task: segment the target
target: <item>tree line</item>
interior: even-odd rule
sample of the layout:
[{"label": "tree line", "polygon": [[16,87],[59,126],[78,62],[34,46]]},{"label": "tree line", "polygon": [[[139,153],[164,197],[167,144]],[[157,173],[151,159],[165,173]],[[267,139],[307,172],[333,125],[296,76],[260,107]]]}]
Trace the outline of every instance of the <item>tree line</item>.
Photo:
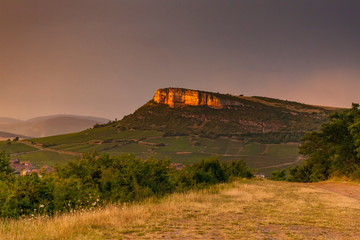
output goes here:
[{"label": "tree line", "polygon": [[232,177],[252,178],[254,173],[246,166],[244,161],[240,160],[224,163],[220,162],[218,158],[208,158],[179,170],[172,167],[169,160],[160,160],[153,158],[145,160],[140,159],[131,154],[124,154],[117,156],[90,154],[85,154],[80,158],[69,162],[65,165],[57,168],[56,172],[49,174],[42,173],[41,176],[34,174],[16,177],[10,167],[9,156],[2,152],[0,156],[0,218],[16,218],[24,216],[44,214],[51,215],[57,213],[72,212],[77,210],[94,208],[112,203],[140,201],[149,197],[160,197],[170,193],[205,187],[209,185],[227,181]]},{"label": "tree line", "polygon": [[303,143],[298,152],[306,158],[302,164],[289,169],[288,181],[310,182],[314,182],[326,180],[332,177],[346,177],[355,180],[360,180],[360,113],[359,104],[352,104],[352,108],[330,115],[329,122],[322,125],[320,130],[307,133],[303,139]]}]

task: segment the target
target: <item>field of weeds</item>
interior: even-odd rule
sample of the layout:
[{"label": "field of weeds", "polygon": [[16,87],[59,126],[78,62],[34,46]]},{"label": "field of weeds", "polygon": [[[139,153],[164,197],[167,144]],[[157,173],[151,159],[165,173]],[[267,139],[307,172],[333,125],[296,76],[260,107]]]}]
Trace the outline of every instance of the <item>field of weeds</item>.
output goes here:
[{"label": "field of weeds", "polygon": [[[354,195],[332,190],[331,183],[327,183],[328,188],[317,184],[307,184],[253,180],[240,180],[232,183],[217,185],[206,190],[170,195],[160,200],[150,200],[141,204],[115,205],[92,211],[77,212],[70,214],[53,217],[45,217],[17,220],[3,221],[0,226],[0,239],[130,239],[360,239],[360,199]],[[350,189],[359,190],[360,185],[352,185]],[[347,187],[351,184],[339,183]]]}]

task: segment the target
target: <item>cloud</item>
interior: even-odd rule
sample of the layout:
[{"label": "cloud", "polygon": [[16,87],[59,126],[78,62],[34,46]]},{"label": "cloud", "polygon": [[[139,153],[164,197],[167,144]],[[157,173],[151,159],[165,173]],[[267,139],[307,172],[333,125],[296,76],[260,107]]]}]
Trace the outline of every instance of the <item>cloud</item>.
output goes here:
[{"label": "cloud", "polygon": [[235,94],[259,95],[324,105],[350,106],[351,102],[358,101],[359,78],[360,50],[360,19],[358,15],[359,1],[308,0],[300,1],[277,0],[270,2],[266,0],[222,1],[203,0],[191,1],[170,1],[166,0],[142,1],[138,0],[101,2],[94,0],[30,1],[16,1],[4,0],[0,13],[0,116],[27,118],[56,113],[67,113],[102,116],[114,119],[130,113],[150,99],[157,88],[172,86]]}]

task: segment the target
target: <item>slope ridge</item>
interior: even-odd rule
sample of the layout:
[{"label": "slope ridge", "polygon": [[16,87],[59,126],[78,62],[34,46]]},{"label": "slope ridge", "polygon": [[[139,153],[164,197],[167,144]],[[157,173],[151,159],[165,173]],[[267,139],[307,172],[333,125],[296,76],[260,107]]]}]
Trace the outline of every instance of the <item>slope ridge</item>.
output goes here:
[{"label": "slope ridge", "polygon": [[134,112],[134,113],[124,117],[118,124],[119,128],[135,129],[142,130],[154,130],[163,131],[168,135],[187,135],[191,134],[200,135],[205,137],[234,136],[244,137],[244,135],[259,134],[267,137],[271,134],[278,134],[283,133],[291,139],[280,139],[280,141],[298,141],[304,132],[310,131],[318,129],[323,122],[327,120],[327,116],[335,110],[323,107],[309,105],[276,99],[261,97],[253,97],[235,96],[228,94],[215,93],[179,88],[164,88],[156,91],[154,98]]},{"label": "slope ridge", "polygon": [[[196,90],[176,89],[177,93],[171,98],[167,97],[173,88],[161,90],[165,92],[165,97],[157,101],[156,97],[160,93],[155,93],[154,97],[133,113],[124,117],[122,120],[96,125],[92,128],[77,133],[34,139],[30,140],[47,148],[77,153],[92,152],[107,153],[117,155],[125,152],[132,153],[144,159],[154,157],[160,159],[169,157],[172,162],[191,163],[196,162],[203,158],[217,156],[224,161],[233,160],[241,158],[260,173],[268,174],[273,170],[294,165],[301,160],[298,156],[298,144],[305,132],[319,129],[321,124],[327,120],[328,115],[336,110],[342,110],[309,105],[283,100],[260,97],[234,96],[232,95],[199,91],[194,94]],[[201,100],[200,98],[217,99],[224,105],[214,107],[208,105],[208,101]],[[191,102],[182,95],[184,91],[193,94]],[[169,99],[174,99],[175,102],[169,104]]]}]

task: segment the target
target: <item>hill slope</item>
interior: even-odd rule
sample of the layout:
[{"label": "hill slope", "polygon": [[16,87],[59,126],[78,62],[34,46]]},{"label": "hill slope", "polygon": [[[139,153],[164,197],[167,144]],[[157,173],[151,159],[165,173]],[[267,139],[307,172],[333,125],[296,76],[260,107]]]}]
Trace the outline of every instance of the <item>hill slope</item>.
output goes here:
[{"label": "hill slope", "polygon": [[[96,151],[100,153],[105,152],[116,155],[126,152],[134,153],[138,156],[144,158],[152,157],[161,158],[169,157],[174,162],[191,163],[210,156],[219,156],[223,161],[241,158],[245,160],[249,166],[258,169],[262,173],[268,174],[275,169],[292,166],[300,161],[297,151],[299,138],[307,131],[319,128],[322,122],[326,121],[328,114],[338,109],[333,109],[262,97],[253,97],[235,96],[182,89],[159,89],[152,100],[151,100],[132,114],[125,116],[122,120],[108,123],[81,132],[44,138],[32,139],[32,141],[51,149],[78,153]],[[26,154],[21,157],[26,160]]]},{"label": "hill slope", "polygon": [[9,139],[15,139],[13,138],[19,137],[21,139],[26,139],[30,138],[30,137],[17,134],[16,134],[5,132],[0,131],[0,141],[5,141]]},{"label": "hill slope", "polygon": [[323,122],[327,120],[327,116],[336,109],[314,106],[293,102],[261,97],[246,97],[176,88],[158,89],[153,99],[130,115],[125,117],[118,124],[119,128],[146,130],[156,130],[165,132],[166,135],[196,135],[213,138],[220,136],[236,137],[241,139],[248,137],[267,142],[281,142],[298,141],[304,132],[310,131],[318,129]]},{"label": "hill slope", "polygon": [[53,116],[49,116],[36,118],[25,121],[9,119],[7,118],[0,118],[0,131],[8,132],[17,135],[22,135],[36,137],[44,137],[49,136],[69,133],[73,132],[77,132],[91,127],[96,124],[102,124],[108,122],[107,119],[91,117],[80,116],[70,115],[55,115]]}]

